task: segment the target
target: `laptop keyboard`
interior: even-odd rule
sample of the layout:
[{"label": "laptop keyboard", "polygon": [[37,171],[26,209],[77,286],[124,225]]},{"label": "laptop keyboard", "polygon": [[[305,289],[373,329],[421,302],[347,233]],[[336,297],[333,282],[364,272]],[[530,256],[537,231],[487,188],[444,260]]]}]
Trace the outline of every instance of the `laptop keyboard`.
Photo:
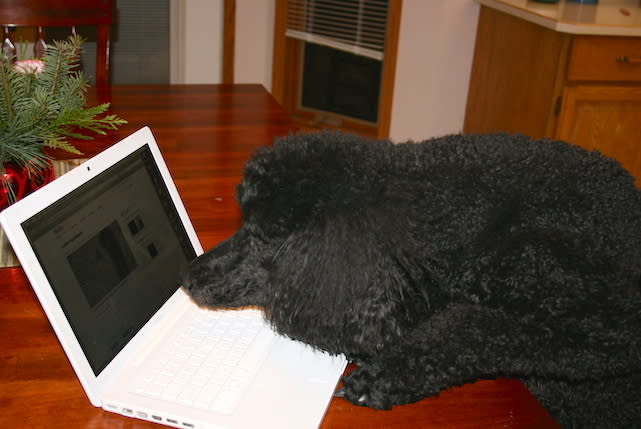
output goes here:
[{"label": "laptop keyboard", "polygon": [[172,346],[143,374],[135,382],[134,391],[139,394],[178,402],[182,404],[227,414],[232,412],[266,356],[275,335],[271,330],[265,328],[265,323],[261,317],[257,317],[258,310],[247,311],[205,311],[177,334],[171,341]]}]

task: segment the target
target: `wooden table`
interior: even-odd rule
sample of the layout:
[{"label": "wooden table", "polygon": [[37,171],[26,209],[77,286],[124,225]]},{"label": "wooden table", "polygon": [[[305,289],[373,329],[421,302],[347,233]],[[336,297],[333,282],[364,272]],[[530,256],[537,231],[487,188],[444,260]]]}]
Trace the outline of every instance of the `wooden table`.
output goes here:
[{"label": "wooden table", "polygon": [[[234,197],[235,187],[240,180],[243,164],[256,147],[270,144],[274,136],[284,135],[295,128],[287,115],[267,92],[259,85],[195,85],[183,86],[151,85],[147,86],[116,86],[102,96],[112,100],[112,110],[128,120],[129,124],[110,135],[80,147],[89,156],[145,125],[149,125],[156,137],[204,248],[210,248],[233,232],[241,221]],[[0,269],[0,428],[155,428],[155,424],[120,416],[92,407],[83,392],[21,268]],[[439,397],[385,411],[376,411],[355,406],[342,399],[333,398],[321,428],[326,429],[416,428],[551,428],[558,427],[519,381],[508,380],[479,382],[443,392]]]}]

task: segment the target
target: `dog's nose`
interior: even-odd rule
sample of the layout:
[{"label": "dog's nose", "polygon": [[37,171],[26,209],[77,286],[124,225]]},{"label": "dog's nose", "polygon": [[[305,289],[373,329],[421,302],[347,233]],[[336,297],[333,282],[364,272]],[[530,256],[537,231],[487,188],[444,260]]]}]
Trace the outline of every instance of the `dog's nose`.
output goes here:
[{"label": "dog's nose", "polygon": [[178,284],[188,290],[191,290],[192,286],[192,282],[190,274],[189,265],[187,265],[182,268],[179,273],[178,280]]}]

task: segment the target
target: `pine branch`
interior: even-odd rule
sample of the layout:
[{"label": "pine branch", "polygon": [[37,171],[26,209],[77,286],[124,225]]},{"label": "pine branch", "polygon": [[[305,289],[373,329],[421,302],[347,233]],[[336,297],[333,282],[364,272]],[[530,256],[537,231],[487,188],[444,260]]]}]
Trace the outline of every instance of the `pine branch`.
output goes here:
[{"label": "pine branch", "polygon": [[16,89],[20,86],[15,82],[18,80],[18,76],[13,72],[10,59],[4,57],[0,62],[0,119],[2,119],[0,126],[10,124],[14,117],[14,102]]},{"label": "pine branch", "polygon": [[73,36],[68,39],[56,42],[48,46],[43,57],[44,67],[40,73],[15,71],[9,58],[0,59],[0,163],[11,162],[37,170],[49,160],[42,150],[44,146],[61,149],[76,154],[80,153],[67,139],[89,140],[93,138],[91,134],[104,134],[108,131],[116,129],[127,121],[113,114],[106,114],[110,104],[103,104],[91,107],[85,107],[85,99],[88,83],[83,73],[76,71],[83,40],[78,36]]}]

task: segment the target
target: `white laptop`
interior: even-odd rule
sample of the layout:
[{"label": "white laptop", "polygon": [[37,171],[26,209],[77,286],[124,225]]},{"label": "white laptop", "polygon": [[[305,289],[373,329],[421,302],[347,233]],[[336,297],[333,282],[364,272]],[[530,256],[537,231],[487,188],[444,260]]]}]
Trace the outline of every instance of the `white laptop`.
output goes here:
[{"label": "white laptop", "polygon": [[91,403],[108,411],[180,428],[283,428],[302,429],[318,427],[346,364],[344,357],[327,355],[300,343],[276,335],[265,323],[259,310],[215,311],[199,308],[177,284],[178,274],[202,249],[153,136],[149,128],[145,127],[0,213],[2,225]]}]

